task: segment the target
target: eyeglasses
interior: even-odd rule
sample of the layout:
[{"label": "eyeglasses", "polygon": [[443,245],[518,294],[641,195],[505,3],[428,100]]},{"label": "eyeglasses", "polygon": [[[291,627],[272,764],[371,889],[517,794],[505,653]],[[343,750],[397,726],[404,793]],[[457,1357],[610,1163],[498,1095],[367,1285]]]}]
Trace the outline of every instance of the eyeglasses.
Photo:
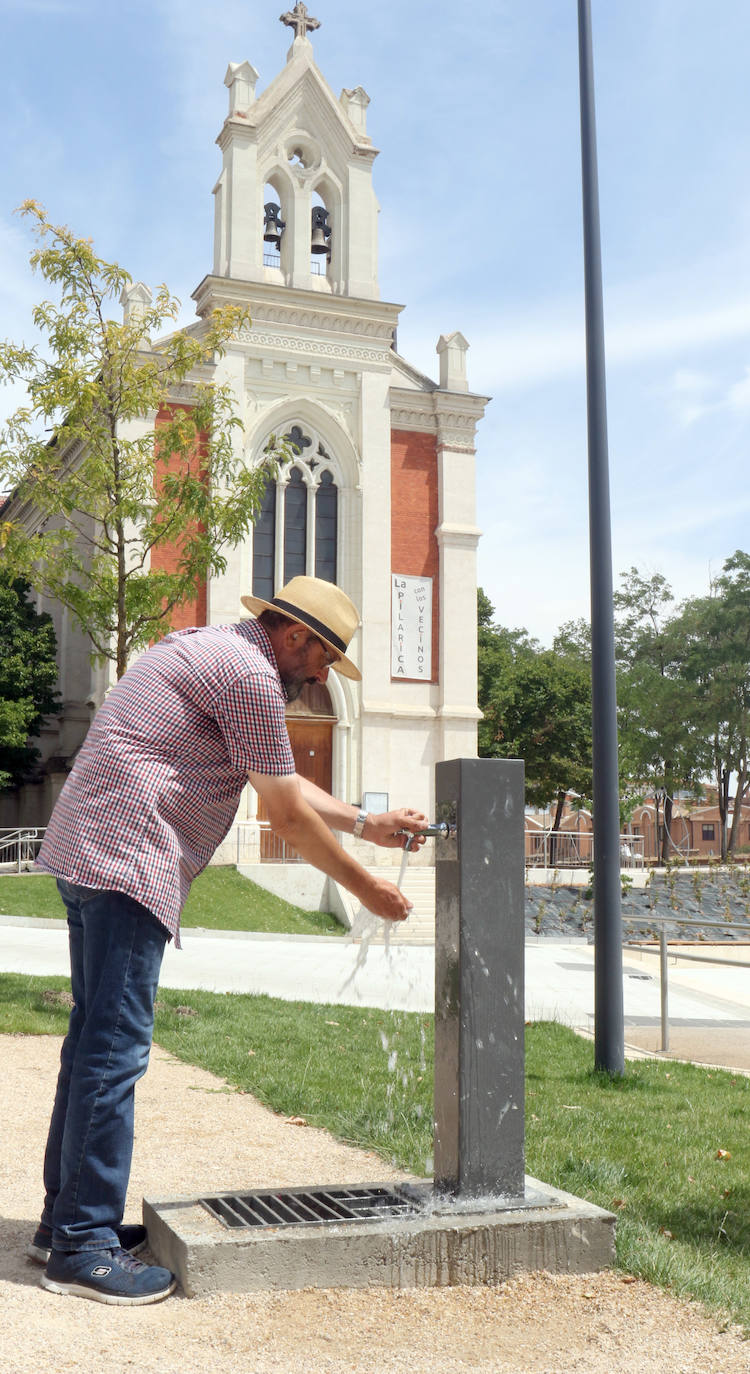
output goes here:
[{"label": "eyeglasses", "polygon": [[337,661],[336,655],[333,654],[325,643],[316,636],[311,636],[309,643],[318,645],[323,650],[325,658],[324,661],[324,667],[329,668]]}]

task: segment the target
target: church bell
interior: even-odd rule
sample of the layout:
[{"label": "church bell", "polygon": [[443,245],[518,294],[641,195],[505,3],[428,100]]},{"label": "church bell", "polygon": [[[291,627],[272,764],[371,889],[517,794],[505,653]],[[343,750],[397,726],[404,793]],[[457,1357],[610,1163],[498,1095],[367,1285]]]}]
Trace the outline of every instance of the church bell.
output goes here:
[{"label": "church bell", "polygon": [[330,257],[330,245],[331,229],[328,223],[328,212],[323,206],[312,207],[311,254],[325,254]]},{"label": "church bell", "polygon": [[264,230],[263,237],[264,241],[272,244],[280,250],[281,237],[286,226],[280,215],[280,208],[275,202],[270,202],[264,205]]}]

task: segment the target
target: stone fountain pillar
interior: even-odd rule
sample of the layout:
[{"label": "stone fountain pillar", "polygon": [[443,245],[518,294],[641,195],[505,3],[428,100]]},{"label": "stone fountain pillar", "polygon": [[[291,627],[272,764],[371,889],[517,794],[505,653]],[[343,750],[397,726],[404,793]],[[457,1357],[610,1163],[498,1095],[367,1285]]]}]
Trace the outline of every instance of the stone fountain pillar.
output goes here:
[{"label": "stone fountain pillar", "polygon": [[436,765],[436,823],[447,825],[447,833],[436,838],[436,952],[434,1177],[436,1191],[457,1198],[499,1198],[523,1201],[525,1191],[524,1150],[524,766],[522,760],[457,759]]}]

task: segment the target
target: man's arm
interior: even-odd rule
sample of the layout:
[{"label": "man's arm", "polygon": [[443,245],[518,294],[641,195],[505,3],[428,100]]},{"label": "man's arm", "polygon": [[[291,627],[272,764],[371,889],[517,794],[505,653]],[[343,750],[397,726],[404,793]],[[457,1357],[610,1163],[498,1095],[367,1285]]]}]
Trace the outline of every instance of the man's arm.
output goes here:
[{"label": "man's arm", "polygon": [[321,816],[304,795],[299,778],[294,775],[277,777],[250,772],[249,780],[265,804],[271,828],[297,851],[301,857],[339,882],[355,895],[369,911],[386,919],[404,920],[412,906],[395,885],[369,873],[338,844],[327,825],[333,825],[343,830],[352,829],[356,813],[355,809],[330,797],[312,784],[306,784],[305,790],[314,788],[314,799],[326,798],[325,815]]},{"label": "man's arm", "polygon": [[[421,813],[412,809],[404,808],[381,814],[368,813],[365,823],[362,838],[383,847],[404,848],[409,832],[419,837],[413,841],[412,847],[420,847],[424,842],[424,837],[417,834],[428,825],[427,818]],[[340,801],[309,780],[297,775],[297,780],[304,798],[330,829],[351,834],[359,812],[357,807]]]}]

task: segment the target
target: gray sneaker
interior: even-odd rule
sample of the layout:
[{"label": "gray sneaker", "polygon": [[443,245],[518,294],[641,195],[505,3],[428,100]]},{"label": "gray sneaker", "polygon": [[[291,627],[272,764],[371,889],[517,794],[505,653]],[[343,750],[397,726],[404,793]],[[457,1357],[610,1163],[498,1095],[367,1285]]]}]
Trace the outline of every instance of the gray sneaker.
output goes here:
[{"label": "gray sneaker", "polygon": [[144,1305],[161,1301],[174,1291],[178,1281],[168,1269],[144,1264],[120,1248],[111,1250],[66,1252],[53,1250],[41,1280],[42,1288],[58,1294],[70,1294],[113,1305]]},{"label": "gray sneaker", "polygon": [[[144,1226],[136,1224],[125,1224],[115,1228],[120,1247],[134,1256],[140,1253],[147,1247],[147,1232]],[[41,1223],[26,1250],[27,1256],[39,1264],[46,1265],[50,1258],[52,1245],[52,1230],[47,1226]]]}]

